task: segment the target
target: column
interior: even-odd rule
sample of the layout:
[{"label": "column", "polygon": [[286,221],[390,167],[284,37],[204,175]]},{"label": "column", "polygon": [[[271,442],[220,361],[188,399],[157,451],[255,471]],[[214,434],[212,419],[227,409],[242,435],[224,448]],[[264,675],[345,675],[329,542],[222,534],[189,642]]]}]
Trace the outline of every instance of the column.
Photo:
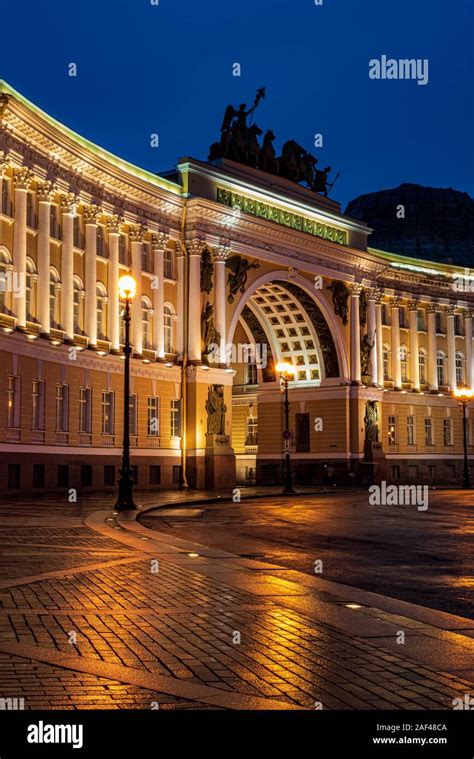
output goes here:
[{"label": "column", "polygon": [[452,391],[457,388],[456,369],[456,353],[455,330],[455,319],[456,307],[452,305],[449,305],[446,311],[447,348],[448,356],[448,383]]},{"label": "column", "polygon": [[383,352],[383,335],[382,312],[382,305],[383,293],[379,289],[376,293],[376,301],[375,305],[376,317],[376,341],[377,363],[377,385],[383,388],[384,386],[384,375]]},{"label": "column", "polygon": [[437,349],[436,326],[436,312],[440,309],[437,303],[432,302],[428,304],[427,313],[428,343],[428,380],[431,392],[438,392],[439,388],[437,368]]},{"label": "column", "polygon": [[162,359],[165,357],[164,344],[164,250],[168,241],[168,235],[162,232],[152,234],[153,265],[154,267],[154,279],[152,284],[153,290],[153,347],[156,352],[158,358]]},{"label": "column", "polygon": [[362,290],[362,286],[358,284],[354,284],[350,286],[351,298],[350,322],[351,340],[351,348],[350,352],[351,368],[351,380],[353,384],[361,384],[361,349],[360,326],[360,294]]},{"label": "column", "polygon": [[367,332],[370,344],[374,344],[370,354],[369,367],[369,373],[372,379],[372,384],[378,384],[378,359],[377,336],[376,313],[376,296],[377,294],[375,290],[369,290],[367,294]]},{"label": "column", "polygon": [[182,357],[184,350],[184,316],[185,312],[184,307],[185,275],[185,256],[183,248],[180,241],[178,241],[176,253],[177,257],[177,326],[176,347],[178,356]]},{"label": "column", "polygon": [[400,331],[399,314],[400,298],[396,297],[391,300],[391,348],[392,370],[392,377],[395,389],[401,389],[402,385],[401,378],[400,347]]},{"label": "column", "polygon": [[131,340],[134,350],[134,355],[142,355],[143,345],[142,325],[141,316],[142,284],[142,246],[146,228],[141,224],[130,225],[129,231],[131,250],[131,274],[136,282],[136,295],[132,301],[131,314]]},{"label": "column", "polygon": [[220,336],[219,357],[219,363],[226,364],[226,348],[227,340],[226,317],[226,293],[225,280],[226,276],[225,267],[226,260],[230,249],[230,244],[222,245],[215,249],[214,254],[214,316],[216,329]]},{"label": "column", "polygon": [[41,329],[42,333],[48,335],[50,331],[50,219],[51,204],[56,190],[52,181],[45,181],[37,186],[38,213],[37,256],[38,287],[37,290],[37,318],[41,325]]},{"label": "column", "polygon": [[97,243],[97,223],[101,213],[101,209],[94,205],[84,206],[85,240],[85,262],[84,266],[85,278],[84,330],[88,336],[89,340],[89,344],[93,346],[97,344],[97,284],[96,265]]},{"label": "column", "polygon": [[27,193],[34,174],[25,166],[14,170],[14,217],[13,240],[13,265],[14,283],[12,303],[12,309],[17,318],[17,328],[26,329],[26,261],[27,239]]},{"label": "column", "polygon": [[419,357],[418,318],[418,308],[419,302],[416,298],[409,302],[409,325],[410,347],[410,377],[414,391],[419,392],[420,388]]},{"label": "column", "polygon": [[473,337],[472,320],[473,312],[467,309],[464,316],[465,338],[466,375],[466,385],[471,388],[473,387],[474,379],[473,352]]},{"label": "column", "polygon": [[108,315],[109,319],[109,329],[108,331],[111,342],[111,350],[115,351],[119,351],[120,347],[120,335],[119,312],[120,308],[119,299],[119,290],[118,283],[120,275],[119,266],[119,246],[120,234],[123,222],[120,216],[114,215],[107,219],[108,241],[109,258],[108,265],[108,281],[107,285],[108,289],[109,305]]},{"label": "column", "polygon": [[201,256],[203,250],[205,246],[203,241],[199,240],[191,240],[188,246],[189,254],[189,282],[188,305],[188,353],[190,361],[200,362],[201,358],[201,303],[200,280]]},{"label": "column", "polygon": [[66,340],[74,341],[74,285],[73,281],[74,269],[74,218],[76,214],[77,206],[77,198],[72,192],[61,196],[62,228],[61,271],[62,292],[61,305],[61,317],[60,321],[65,333]]}]

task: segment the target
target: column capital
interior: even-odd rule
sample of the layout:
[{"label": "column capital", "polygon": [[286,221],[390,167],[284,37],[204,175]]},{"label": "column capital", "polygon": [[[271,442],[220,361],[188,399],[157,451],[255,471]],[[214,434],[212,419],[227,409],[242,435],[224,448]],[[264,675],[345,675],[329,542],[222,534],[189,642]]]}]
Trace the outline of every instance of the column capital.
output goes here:
[{"label": "column capital", "polygon": [[162,251],[166,248],[169,238],[169,234],[163,231],[153,232],[151,236],[152,248],[153,250],[157,250]]},{"label": "column capital", "polygon": [[85,224],[92,224],[96,225],[102,213],[101,207],[95,204],[88,205],[84,205],[83,210],[83,215]]},{"label": "column capital", "polygon": [[187,243],[187,248],[190,256],[201,256],[203,251],[207,247],[204,239],[198,238],[194,238]]},{"label": "column capital", "polygon": [[106,221],[107,225],[108,234],[115,234],[119,235],[121,233],[123,226],[123,217],[117,214],[107,217]]},{"label": "column capital", "polygon": [[440,307],[438,303],[433,301],[430,301],[427,306],[427,313],[430,314],[436,314],[439,310],[440,312]]},{"label": "column capital", "polygon": [[230,252],[230,243],[223,243],[213,248],[213,257],[215,263],[225,263]]},{"label": "column capital", "polygon": [[0,151],[0,176],[3,176],[5,172],[10,166],[11,163],[10,160],[9,154],[5,151]]},{"label": "column capital", "polygon": [[185,250],[181,240],[177,240],[176,243],[176,256],[179,258],[184,258],[185,254]]},{"label": "column capital", "polygon": [[374,300],[376,304],[381,304],[382,300],[384,296],[383,292],[380,288],[374,287],[367,290],[367,299],[370,300]]},{"label": "column capital", "polygon": [[457,312],[457,306],[453,304],[450,304],[446,306],[446,316],[455,316]]},{"label": "column capital", "polygon": [[358,283],[353,283],[349,285],[349,287],[350,293],[352,297],[360,297],[361,294],[363,290],[363,288],[362,284]]},{"label": "column capital", "polygon": [[39,202],[46,202],[51,203],[57,190],[56,186],[54,182],[50,180],[45,181],[41,182],[37,185],[37,196]]},{"label": "column capital", "polygon": [[73,192],[71,192],[61,195],[61,211],[63,214],[67,214],[71,216],[75,216],[77,212],[78,198]]},{"label": "column capital", "polygon": [[408,307],[410,311],[418,311],[419,306],[420,304],[420,300],[416,298],[413,298],[408,301]]},{"label": "column capital", "polygon": [[402,300],[401,296],[396,296],[391,298],[389,302],[392,309],[393,308],[400,308],[400,307]]},{"label": "column capital", "polygon": [[464,309],[463,312],[464,319],[472,319],[474,315],[474,308],[472,307],[468,307]]},{"label": "column capital", "polygon": [[145,225],[141,223],[133,224],[129,225],[129,234],[131,242],[138,242],[143,243],[145,235],[147,230]]},{"label": "column capital", "polygon": [[13,174],[15,189],[28,190],[34,178],[34,173],[28,167],[24,166],[13,170]]}]

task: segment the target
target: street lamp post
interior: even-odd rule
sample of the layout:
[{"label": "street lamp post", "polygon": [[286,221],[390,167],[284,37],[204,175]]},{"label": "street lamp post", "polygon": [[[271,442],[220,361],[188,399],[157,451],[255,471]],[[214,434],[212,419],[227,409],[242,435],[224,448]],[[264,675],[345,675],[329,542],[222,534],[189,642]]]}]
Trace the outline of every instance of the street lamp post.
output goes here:
[{"label": "street lamp post", "polygon": [[470,489],[471,485],[468,462],[468,445],[467,422],[467,404],[474,399],[474,389],[466,388],[459,388],[454,390],[452,394],[456,401],[457,401],[462,413],[463,419],[463,434],[464,456],[463,481],[463,489]]},{"label": "street lamp post", "polygon": [[290,431],[289,414],[289,394],[288,396],[289,381],[294,378],[295,370],[292,364],[286,363],[278,363],[276,369],[280,376],[281,384],[284,394],[285,429],[283,433],[285,454],[284,485],[283,494],[294,494],[295,492],[293,488],[291,467],[290,446],[290,439],[291,435]]},{"label": "street lamp post", "polygon": [[131,510],[136,508],[133,498],[133,472],[130,462],[130,359],[132,348],[130,341],[130,326],[131,318],[130,305],[136,291],[136,283],[132,276],[125,275],[119,279],[119,294],[125,303],[123,315],[125,327],[124,366],[123,443],[122,466],[120,470],[120,474],[118,498],[115,507],[117,511]]}]

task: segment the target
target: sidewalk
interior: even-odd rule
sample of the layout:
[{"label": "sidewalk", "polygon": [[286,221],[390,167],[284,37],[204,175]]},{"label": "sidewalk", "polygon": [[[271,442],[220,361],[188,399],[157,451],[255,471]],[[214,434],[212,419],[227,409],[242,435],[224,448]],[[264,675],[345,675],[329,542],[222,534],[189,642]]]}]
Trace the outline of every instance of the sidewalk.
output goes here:
[{"label": "sidewalk", "polygon": [[[474,694],[472,663],[474,622],[297,572],[145,529],[134,512],[115,516],[110,508],[91,511],[73,505],[20,504],[0,507],[0,537],[2,544],[2,581],[0,585],[0,697],[25,698],[25,708],[79,708],[368,709],[453,709],[452,699]],[[143,513],[154,505],[187,502],[216,496],[212,493],[175,492],[143,497]],[[405,644],[396,643],[401,631],[405,634]],[[248,496],[259,495],[259,489],[247,489]]]}]

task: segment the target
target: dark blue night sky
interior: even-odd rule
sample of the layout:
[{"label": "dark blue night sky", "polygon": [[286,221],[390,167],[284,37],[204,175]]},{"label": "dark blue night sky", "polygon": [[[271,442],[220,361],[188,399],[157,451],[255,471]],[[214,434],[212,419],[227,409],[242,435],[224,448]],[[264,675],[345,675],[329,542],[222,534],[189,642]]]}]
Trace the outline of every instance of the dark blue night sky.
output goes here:
[{"label": "dark blue night sky", "polygon": [[[217,138],[226,104],[252,103],[257,87],[266,86],[267,94],[254,119],[265,130],[271,127],[277,135],[276,147],[291,137],[316,154],[322,167],[328,163],[342,174],[332,195],[344,205],[356,195],[409,182],[456,188],[473,194],[473,56],[472,51],[473,3],[469,0],[325,0],[320,8],[311,0],[161,0],[156,7],[148,0],[83,0],[74,4],[50,0],[43,2],[11,2],[2,7],[2,39],[0,47],[0,77],[63,123],[116,154],[153,171],[171,168],[178,157],[188,155],[207,160],[208,145]],[[415,81],[370,81],[369,60],[385,54],[391,58],[429,58],[429,85],[420,87]],[[324,134],[324,150],[313,149],[313,134]],[[160,134],[160,148],[150,147],[150,133]],[[77,63],[78,77],[68,77],[68,63]],[[241,63],[242,77],[232,77],[232,63]]]}]

